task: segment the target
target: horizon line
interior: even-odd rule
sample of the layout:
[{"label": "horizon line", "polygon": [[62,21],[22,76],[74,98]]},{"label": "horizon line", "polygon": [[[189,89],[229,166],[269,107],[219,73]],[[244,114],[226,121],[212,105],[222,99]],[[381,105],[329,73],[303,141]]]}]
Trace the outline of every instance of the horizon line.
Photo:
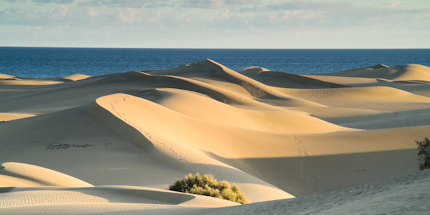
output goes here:
[{"label": "horizon line", "polygon": [[86,49],[84,48],[93,49],[171,49],[184,50],[188,49],[203,50],[207,49],[212,50],[392,50],[413,49],[430,49],[430,48],[206,48],[171,48],[149,47],[133,47],[135,48],[127,47],[99,47],[77,46],[0,46],[0,48],[79,48]]}]

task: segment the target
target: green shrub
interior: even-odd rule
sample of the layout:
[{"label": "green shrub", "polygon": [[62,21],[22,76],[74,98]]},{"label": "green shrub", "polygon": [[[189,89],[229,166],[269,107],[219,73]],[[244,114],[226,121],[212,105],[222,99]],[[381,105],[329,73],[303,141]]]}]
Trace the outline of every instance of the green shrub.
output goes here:
[{"label": "green shrub", "polygon": [[224,199],[242,204],[246,204],[251,203],[244,195],[240,190],[236,184],[230,185],[230,183],[226,181],[217,182],[211,174],[202,176],[198,172],[193,176],[190,172],[187,177],[185,175],[185,179],[180,180],[176,180],[174,184],[169,187],[169,190],[188,193],[209,196]]},{"label": "green shrub", "polygon": [[418,154],[419,166],[420,170],[429,169],[430,169],[430,142],[428,138],[425,138],[424,141],[416,141],[416,143],[418,146],[418,150],[419,150]]}]

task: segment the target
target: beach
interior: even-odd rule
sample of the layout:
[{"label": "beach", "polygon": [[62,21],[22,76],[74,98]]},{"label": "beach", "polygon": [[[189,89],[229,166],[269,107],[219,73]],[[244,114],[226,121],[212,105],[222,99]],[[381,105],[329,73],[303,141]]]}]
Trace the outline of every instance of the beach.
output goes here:
[{"label": "beach", "polygon": [[[430,171],[419,171],[416,142],[430,136],[430,67],[416,64],[390,67],[381,64],[339,72],[300,75],[252,67],[242,71],[234,71],[209,59],[165,70],[135,71],[97,76],[78,74],[68,76],[37,79],[0,74],[0,214],[174,214],[428,214],[430,195],[426,187],[430,186]],[[189,173],[211,174],[217,179],[236,183],[252,203],[245,205],[210,197],[169,191],[168,186]]]}]

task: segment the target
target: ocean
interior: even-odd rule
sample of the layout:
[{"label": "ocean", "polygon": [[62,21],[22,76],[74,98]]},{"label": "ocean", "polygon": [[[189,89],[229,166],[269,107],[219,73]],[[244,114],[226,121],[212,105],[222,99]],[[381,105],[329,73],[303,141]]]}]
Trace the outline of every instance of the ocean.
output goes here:
[{"label": "ocean", "polygon": [[251,66],[260,66],[271,70],[299,74],[324,73],[371,66],[381,63],[390,66],[412,64],[419,64],[430,66],[430,49],[139,49],[105,48],[44,48],[22,47],[0,47],[0,73],[22,77],[35,78],[60,77],[78,73],[93,76],[130,71],[138,71],[167,69],[209,58],[237,72]]}]

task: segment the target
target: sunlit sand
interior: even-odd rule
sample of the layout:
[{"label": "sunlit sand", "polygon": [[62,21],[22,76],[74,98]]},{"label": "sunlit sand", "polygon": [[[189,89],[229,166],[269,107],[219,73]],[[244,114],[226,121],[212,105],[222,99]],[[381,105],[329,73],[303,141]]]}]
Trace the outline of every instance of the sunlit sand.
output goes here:
[{"label": "sunlit sand", "polygon": [[[253,67],[243,71],[234,71],[214,61],[207,59],[199,62],[159,71],[135,71],[94,77],[78,74],[62,77],[36,79],[0,74],[0,214],[91,214],[96,213],[119,214],[333,214],[381,214],[395,212],[399,214],[427,214],[430,209],[429,201],[430,172],[418,170],[416,142],[430,136],[430,67],[414,65],[390,67],[382,65],[324,74],[297,75]],[[211,174],[219,180],[235,182],[253,204],[242,205],[221,199],[169,191],[168,186],[189,173]]]}]

